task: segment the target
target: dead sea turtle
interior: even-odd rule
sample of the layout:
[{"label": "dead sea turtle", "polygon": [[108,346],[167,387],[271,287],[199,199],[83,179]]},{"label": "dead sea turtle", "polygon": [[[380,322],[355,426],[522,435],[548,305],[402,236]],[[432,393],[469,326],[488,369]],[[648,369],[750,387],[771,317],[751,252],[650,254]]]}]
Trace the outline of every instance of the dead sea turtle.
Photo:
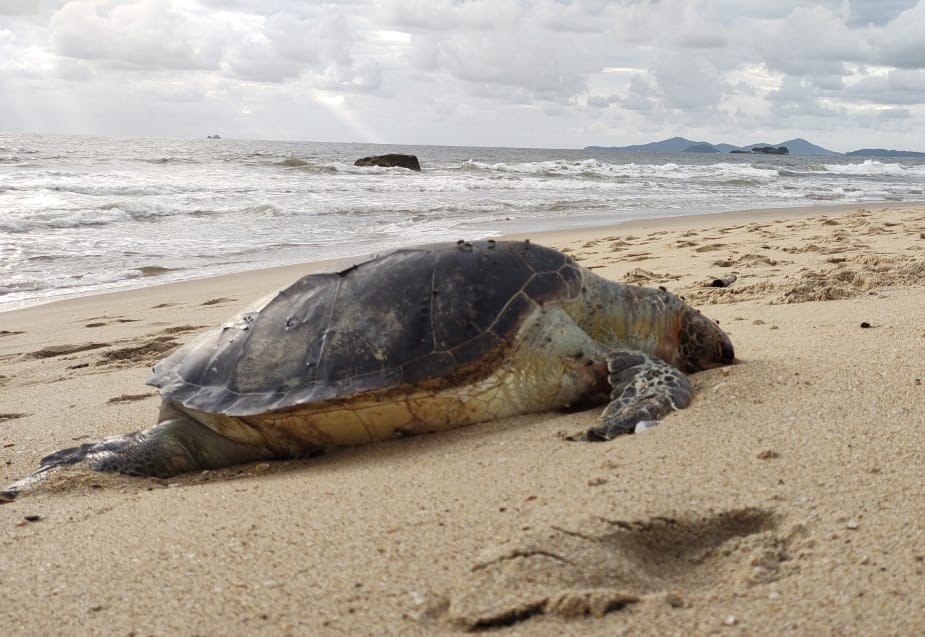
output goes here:
[{"label": "dead sea turtle", "polygon": [[163,401],[158,423],[149,429],[59,451],[44,458],[38,473],[6,490],[8,498],[52,468],[84,461],[95,470],[160,477],[266,459],[302,457],[330,449],[595,401],[610,401],[597,424],[581,437],[603,441],[631,431],[638,421],[657,419],[690,403],[692,388],[684,374],[733,362],[731,341],[717,325],[667,291],[611,282],[581,267],[563,253],[531,243],[490,241],[440,244],[396,251],[335,273],[307,275],[221,327],[208,331],[156,365],[149,384],[160,389]]}]

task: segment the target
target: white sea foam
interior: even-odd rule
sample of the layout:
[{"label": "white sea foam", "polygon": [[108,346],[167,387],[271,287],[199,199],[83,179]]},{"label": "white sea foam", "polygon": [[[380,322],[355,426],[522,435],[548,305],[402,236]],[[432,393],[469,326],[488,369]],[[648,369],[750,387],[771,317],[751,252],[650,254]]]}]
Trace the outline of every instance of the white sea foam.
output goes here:
[{"label": "white sea foam", "polygon": [[836,174],[872,177],[884,175],[908,176],[915,175],[925,178],[925,165],[908,165],[900,163],[879,161],[869,159],[859,163],[839,164],[827,165],[826,169],[830,172]]},{"label": "white sea foam", "polygon": [[[505,232],[619,222],[628,218],[783,205],[805,205],[817,201],[858,202],[922,197],[925,161],[677,154],[665,155],[586,153],[581,151],[435,147],[391,148],[347,144],[182,140],[138,140],[0,135],[0,309],[61,294],[142,285],[178,278],[379,251],[407,243],[487,236]],[[386,152],[412,152],[418,155],[424,171],[353,166],[355,158]],[[140,275],[145,267],[167,268],[152,276]]]}]

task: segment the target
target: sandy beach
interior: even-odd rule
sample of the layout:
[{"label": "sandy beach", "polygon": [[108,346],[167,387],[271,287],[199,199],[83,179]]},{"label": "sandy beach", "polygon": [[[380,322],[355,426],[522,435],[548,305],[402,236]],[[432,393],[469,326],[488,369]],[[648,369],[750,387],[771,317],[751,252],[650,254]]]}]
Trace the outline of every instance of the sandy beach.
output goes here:
[{"label": "sandy beach", "polygon": [[[340,451],[312,459],[256,464],[162,480],[105,475],[78,469],[61,472],[33,492],[0,507],[0,635],[434,635],[491,629],[496,635],[911,635],[925,633],[925,497],[925,203],[749,211],[628,223],[614,227],[531,235],[532,240],[567,251],[585,266],[612,280],[667,287],[721,323],[734,342],[740,364],[695,374],[695,402],[651,430],[598,445],[563,440],[593,424],[601,410],[532,415]],[[0,486],[31,473],[42,456],[59,448],[147,427],[155,422],[160,398],[145,384],[152,364],[205,327],[218,324],[259,297],[324,264],[278,268],[66,300],[0,314]],[[705,287],[710,280],[735,274],[737,280],[727,288]]]}]

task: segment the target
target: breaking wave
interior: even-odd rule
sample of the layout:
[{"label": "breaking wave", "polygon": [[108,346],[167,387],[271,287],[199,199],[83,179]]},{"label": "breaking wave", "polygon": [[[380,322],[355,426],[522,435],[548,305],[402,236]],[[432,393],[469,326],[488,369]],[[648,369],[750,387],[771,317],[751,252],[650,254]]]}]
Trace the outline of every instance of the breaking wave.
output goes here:
[{"label": "breaking wave", "polygon": [[354,159],[394,150],[359,144],[182,140],[121,140],[0,134],[0,190],[4,200],[0,215],[0,309],[47,298],[62,291],[79,292],[135,286],[193,276],[372,252],[403,244],[522,231],[614,223],[633,218],[829,202],[849,203],[922,198],[925,160],[732,156],[612,154],[594,155],[581,151],[484,148],[422,147],[415,149],[424,170],[354,167]]}]

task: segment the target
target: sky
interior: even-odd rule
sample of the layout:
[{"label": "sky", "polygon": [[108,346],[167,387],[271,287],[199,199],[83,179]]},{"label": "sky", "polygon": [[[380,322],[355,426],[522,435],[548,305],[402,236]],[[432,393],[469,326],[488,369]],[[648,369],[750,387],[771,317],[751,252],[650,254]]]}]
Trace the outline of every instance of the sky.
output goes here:
[{"label": "sky", "polygon": [[643,143],[675,136],[740,145],[802,137],[837,152],[869,147],[925,151],[925,0],[372,0],[0,0],[0,132],[134,136],[206,137],[318,141],[565,148]]}]

